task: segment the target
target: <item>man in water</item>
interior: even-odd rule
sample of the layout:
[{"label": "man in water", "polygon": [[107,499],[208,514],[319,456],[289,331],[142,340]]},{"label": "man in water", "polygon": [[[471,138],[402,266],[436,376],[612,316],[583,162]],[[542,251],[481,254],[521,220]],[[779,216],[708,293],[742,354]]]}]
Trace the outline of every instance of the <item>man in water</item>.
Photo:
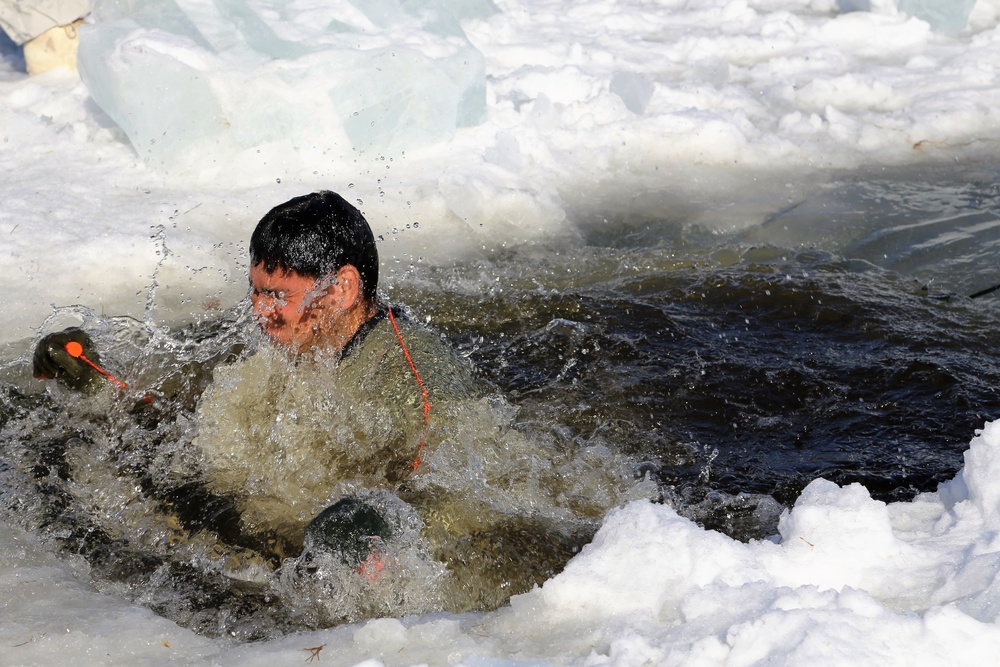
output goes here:
[{"label": "man in water", "polygon": [[[447,568],[444,607],[455,611],[493,607],[553,575],[592,532],[595,520],[624,497],[606,471],[578,469],[593,488],[585,488],[540,454],[539,444],[506,427],[505,409],[443,340],[378,300],[378,256],[372,232],[361,213],[334,192],[319,192],[290,200],[267,213],[251,236],[249,273],[253,314],[267,343],[235,363],[219,366],[198,405],[198,432],[191,444],[199,471],[198,489],[183,483],[165,494],[175,512],[197,515],[192,528],[211,529],[231,544],[249,545],[278,564],[302,551],[332,553],[345,565],[367,571],[382,564],[380,555],[407,539]],[[49,335],[37,346],[35,376],[59,378],[76,387],[107,384],[80,356],[99,362],[87,335],[78,330]],[[69,356],[65,343],[79,341],[84,355]],[[573,510],[558,506],[557,498],[571,498]]]},{"label": "man in water", "polygon": [[[245,524],[275,537],[288,554],[300,551],[305,534],[332,547],[337,535],[358,533],[351,527],[357,513],[363,526],[372,523],[369,505],[347,494],[305,529],[339,484],[353,479],[355,488],[398,490],[399,484],[421,470],[426,442],[440,408],[485,396],[486,388],[474,378],[471,367],[437,337],[379,301],[377,294],[379,262],[373,233],[361,213],[336,193],[322,192],[295,198],[271,210],[256,227],[250,241],[250,297],[256,321],[277,355],[261,354],[243,364],[221,370],[202,404],[202,416],[211,416],[211,425],[194,441],[204,457],[207,481],[213,492],[235,498]],[[256,470],[264,453],[287,462],[280,470]],[[257,421],[261,413],[242,402],[268,395],[264,421]],[[275,411],[278,417],[295,414],[296,426],[268,422]],[[340,433],[330,418],[336,416],[340,425],[349,424],[353,433]],[[249,375],[253,377],[250,396],[240,391]],[[287,448],[294,441],[296,456],[288,457]],[[338,415],[329,414],[339,400]]]},{"label": "man in water", "polygon": [[[363,468],[370,485],[396,484],[420,468],[424,439],[431,426],[431,401],[476,398],[486,393],[463,361],[436,336],[430,335],[378,300],[379,261],[374,236],[363,215],[336,193],[325,191],[295,198],[268,211],[254,230],[250,243],[250,299],[255,320],[272,348],[283,353],[271,361],[281,374],[298,373],[300,367],[327,369],[332,362],[338,374],[364,385],[368,403],[379,405],[384,423],[379,443],[371,443],[365,457],[346,457],[352,469],[338,472],[354,479]],[[235,500],[240,513],[255,516],[250,531],[268,535],[272,546],[281,557],[302,549],[303,516],[287,507],[289,498],[303,502],[302,483],[295,490],[274,488],[248,493],[246,479],[228,474],[232,468],[253,469],[261,459],[260,443],[224,443],[225,438],[199,437],[196,443],[207,461],[205,473],[211,491]],[[75,388],[97,387],[106,382],[97,369],[99,357],[85,332],[73,329],[48,336],[36,347],[34,376],[59,379]],[[324,500],[330,489],[314,482],[311,501]],[[334,486],[337,481],[329,472],[336,462],[326,462],[322,481]],[[84,353],[70,354],[73,340]],[[267,393],[267,386],[255,386],[254,394]],[[213,423],[228,416],[213,413]],[[223,454],[219,451],[228,444],[235,445]]]}]

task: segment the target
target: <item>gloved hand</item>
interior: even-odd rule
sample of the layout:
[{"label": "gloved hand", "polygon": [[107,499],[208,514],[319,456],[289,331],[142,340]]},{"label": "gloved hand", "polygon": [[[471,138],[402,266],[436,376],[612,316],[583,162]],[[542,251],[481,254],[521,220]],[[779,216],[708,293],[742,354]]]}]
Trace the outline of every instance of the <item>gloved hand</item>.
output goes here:
[{"label": "gloved hand", "polygon": [[305,532],[306,549],[313,551],[319,550],[334,554],[346,565],[363,566],[372,553],[376,542],[386,543],[393,537],[393,531],[389,523],[381,513],[366,502],[347,496],[324,510],[307,525]]},{"label": "gloved hand", "polygon": [[33,373],[35,377],[45,379],[57,379],[74,389],[86,389],[101,382],[101,374],[79,356],[74,356],[66,347],[68,343],[74,343],[80,346],[77,350],[82,349],[82,355],[98,366],[100,365],[100,359],[88,334],[79,328],[72,327],[59,332],[46,335],[36,347],[33,360]]}]

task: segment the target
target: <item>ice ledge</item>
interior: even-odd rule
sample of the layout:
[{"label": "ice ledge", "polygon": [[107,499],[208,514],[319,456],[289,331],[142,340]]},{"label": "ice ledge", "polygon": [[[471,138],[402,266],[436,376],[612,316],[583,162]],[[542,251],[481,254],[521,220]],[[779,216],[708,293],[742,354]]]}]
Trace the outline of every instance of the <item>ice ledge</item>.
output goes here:
[{"label": "ice ledge", "polygon": [[458,19],[483,18],[498,10],[487,0],[455,7],[449,0],[344,0],[321,7],[248,0],[219,0],[209,3],[181,0],[105,0],[97,4],[90,23],[81,32],[79,71],[95,102],[119,125],[140,155],[152,165],[175,169],[211,161],[222,164],[247,149],[277,141],[316,150],[403,150],[449,139],[457,128],[481,124],[486,114],[485,60],[467,39]]}]

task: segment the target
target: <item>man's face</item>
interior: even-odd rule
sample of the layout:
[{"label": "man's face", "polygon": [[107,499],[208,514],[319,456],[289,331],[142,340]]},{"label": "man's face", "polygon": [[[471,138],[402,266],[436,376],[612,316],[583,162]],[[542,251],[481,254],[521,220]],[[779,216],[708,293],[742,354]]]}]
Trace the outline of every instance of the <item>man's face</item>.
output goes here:
[{"label": "man's face", "polygon": [[280,268],[271,273],[265,271],[261,263],[250,267],[251,299],[254,314],[262,331],[275,344],[298,354],[313,346],[320,331],[321,316],[326,302],[326,290],[318,288],[316,280],[293,271],[286,271]]}]

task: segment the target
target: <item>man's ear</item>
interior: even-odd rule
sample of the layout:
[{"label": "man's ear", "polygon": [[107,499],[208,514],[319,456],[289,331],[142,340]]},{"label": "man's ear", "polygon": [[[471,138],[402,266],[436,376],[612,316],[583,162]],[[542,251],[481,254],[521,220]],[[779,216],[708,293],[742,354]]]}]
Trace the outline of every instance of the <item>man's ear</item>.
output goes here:
[{"label": "man's ear", "polygon": [[337,271],[335,284],[331,287],[331,294],[335,295],[334,304],[346,310],[351,308],[358,304],[361,299],[362,292],[361,277],[356,267],[347,263]]}]

